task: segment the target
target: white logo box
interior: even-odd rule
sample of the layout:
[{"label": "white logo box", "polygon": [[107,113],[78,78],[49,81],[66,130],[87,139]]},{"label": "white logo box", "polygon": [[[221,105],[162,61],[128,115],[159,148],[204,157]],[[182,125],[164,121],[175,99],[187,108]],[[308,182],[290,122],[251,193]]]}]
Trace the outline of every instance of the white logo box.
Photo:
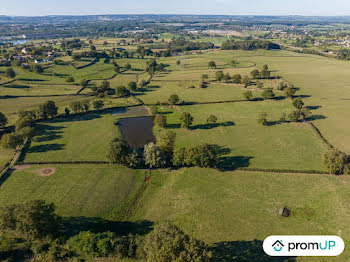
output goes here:
[{"label": "white logo box", "polygon": [[321,236],[313,235],[274,235],[267,237],[264,241],[263,246],[264,252],[270,256],[336,256],[340,255],[343,251],[345,247],[344,241],[338,236],[330,235],[325,235]]}]

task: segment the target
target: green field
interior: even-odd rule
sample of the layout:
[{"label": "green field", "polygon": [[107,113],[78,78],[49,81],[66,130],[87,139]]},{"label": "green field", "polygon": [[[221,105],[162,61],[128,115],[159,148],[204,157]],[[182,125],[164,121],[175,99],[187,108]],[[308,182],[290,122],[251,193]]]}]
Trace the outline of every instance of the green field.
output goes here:
[{"label": "green field", "polygon": [[[109,79],[112,89],[131,81],[152,80],[147,87],[126,98],[117,98],[112,95],[103,99],[106,108],[139,104],[148,105],[166,103],[170,95],[176,94],[187,104],[174,106],[158,105],[159,112],[167,117],[167,129],[176,132],[176,148],[207,143],[219,146],[224,152],[219,159],[225,163],[225,170],[191,168],[153,170],[150,182],[145,183],[145,169],[130,169],[115,165],[101,164],[31,165],[17,166],[7,179],[0,183],[0,205],[16,203],[34,199],[42,199],[56,204],[58,215],[66,217],[98,218],[116,221],[132,221],[149,220],[153,222],[171,221],[188,233],[212,245],[226,245],[226,251],[237,252],[237,248],[243,247],[235,261],[255,261],[261,254],[261,241],[271,234],[326,234],[342,236],[346,243],[350,245],[350,232],[347,225],[350,214],[349,197],[349,177],[317,174],[284,174],[282,170],[296,170],[301,173],[307,170],[325,171],[322,158],[327,148],[306,122],[292,123],[280,123],[281,116],[294,110],[290,99],[282,98],[283,92],[274,89],[277,99],[250,101],[244,101],[242,93],[251,89],[255,98],[260,98],[262,90],[256,88],[256,81],[246,89],[240,84],[224,83],[215,81],[215,73],[220,70],[230,74],[249,75],[251,71],[268,64],[273,76],[283,77],[279,79],[260,80],[267,87],[275,87],[281,81],[290,81],[298,90],[297,95],[301,97],[313,113],[312,121],[331,144],[346,152],[350,152],[349,124],[350,74],[350,63],[333,59],[284,51],[233,51],[207,50],[200,54],[194,54],[159,58],[159,62],[166,64],[166,70],[151,77],[145,70],[148,57],[144,59],[134,58],[111,59],[110,63],[104,63],[104,59],[81,69],[76,69],[71,65],[53,65],[45,69],[43,74],[37,74],[16,67],[16,82],[0,86],[0,111],[9,118],[9,124],[15,124],[17,110],[35,109],[47,100],[55,101],[61,115],[72,101],[98,98],[87,95],[91,88],[87,88],[79,95],[75,95],[81,87],[78,83],[83,79],[91,80],[89,85],[98,85],[105,79]],[[107,153],[111,139],[121,134],[111,110],[103,113],[93,112],[54,119],[37,123],[37,134],[32,140],[24,158],[24,162],[87,161],[107,161]],[[129,50],[135,50],[139,44],[125,38],[129,44],[118,45],[122,39],[101,38],[93,40],[98,50],[120,46]],[[188,112],[195,118],[192,127],[188,129],[181,128],[179,118],[182,112]],[[13,156],[13,150],[0,149],[0,168]],[[277,170],[281,173],[251,172],[236,169],[242,167]],[[117,75],[113,69],[113,61],[123,68],[129,62],[133,68]],[[265,127],[257,123],[258,114],[267,111],[269,124]],[[292,217],[284,218],[278,215],[279,209],[285,206],[291,207]],[[53,168],[56,172],[50,176],[40,176],[40,170],[44,168]],[[205,88],[197,88],[202,74],[209,74]],[[350,256],[348,248],[341,257],[325,261],[346,261]],[[92,60],[84,58],[73,62],[77,66],[88,65]],[[214,124],[207,124],[208,115],[217,115],[218,121]],[[179,36],[168,33],[158,36],[167,40]],[[217,69],[208,69],[208,63],[211,59],[217,63]],[[297,258],[298,261],[322,261],[318,258]],[[76,82],[68,84],[64,81],[67,76],[73,76]],[[8,78],[1,78],[0,83],[8,82]],[[236,60],[237,68],[231,65],[232,60]],[[62,60],[71,61],[71,57],[65,56]],[[5,71],[6,67],[0,67],[0,73]],[[198,39],[208,41],[213,37]],[[110,44],[104,46],[105,40]]]},{"label": "green field", "polygon": [[[62,216],[95,217],[118,220],[126,216],[135,197],[142,188],[144,183],[144,176],[142,171],[137,171],[119,167],[106,165],[97,166],[89,165],[41,166],[33,165],[23,170],[19,170],[11,174],[7,181],[1,186],[0,195],[0,201],[1,205],[21,202],[30,200],[41,199],[55,203],[57,207],[57,213]],[[56,173],[51,176],[40,176],[39,169],[51,167],[56,168]]]},{"label": "green field", "polygon": [[34,138],[26,154],[25,161],[83,161],[106,161],[108,146],[113,137],[115,137],[117,133],[114,124],[114,119],[111,115],[89,114],[90,115],[77,116],[58,119],[49,124],[45,123],[39,124],[38,129],[39,135]]}]

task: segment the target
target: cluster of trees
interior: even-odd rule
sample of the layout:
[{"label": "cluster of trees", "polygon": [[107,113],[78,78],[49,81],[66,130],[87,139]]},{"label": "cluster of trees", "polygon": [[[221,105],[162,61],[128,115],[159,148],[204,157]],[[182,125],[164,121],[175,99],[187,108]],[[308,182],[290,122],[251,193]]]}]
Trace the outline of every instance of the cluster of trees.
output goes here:
[{"label": "cluster of trees", "polygon": [[224,74],[224,72],[222,71],[217,71],[215,75],[215,77],[216,81],[230,83],[239,84],[243,84],[246,86],[250,85],[251,83],[251,78],[250,78],[247,76],[243,76],[243,77],[239,74],[235,74],[231,76],[229,73]]},{"label": "cluster of trees", "polygon": [[[157,143],[150,143],[144,146],[144,150],[137,150],[130,148],[126,141],[116,137],[111,143],[107,157],[111,163],[119,164],[135,168],[145,167],[156,168],[172,166],[176,167],[185,166],[216,167],[218,154],[214,146],[206,144],[185,148],[175,149],[176,134],[174,132],[166,130],[167,121],[165,116],[161,114],[156,114],[154,121],[155,125],[153,131]],[[180,123],[183,128],[189,128],[193,122],[193,117],[187,112],[183,112],[180,117]],[[210,115],[207,120],[208,123],[217,123],[217,117],[213,115]],[[151,112],[157,113],[157,111],[154,107]]]},{"label": "cluster of trees", "polygon": [[27,254],[28,260],[53,261],[84,261],[92,258],[109,257],[137,259],[151,262],[152,261],[165,262],[172,261],[185,262],[190,261],[209,262],[213,255],[206,244],[186,234],[176,226],[166,223],[161,223],[154,226],[153,230],[145,235],[127,235],[116,232],[112,232],[108,231],[99,233],[95,233],[90,231],[82,231],[75,235],[71,236],[64,233],[68,230],[63,224],[59,223],[62,219],[55,214],[55,205],[51,203],[46,203],[41,200],[34,200],[22,204],[8,205],[0,208],[0,229],[2,232],[0,235],[1,244],[0,251],[0,258],[9,261],[14,261],[23,260],[23,255]]},{"label": "cluster of trees", "polygon": [[245,50],[264,49],[268,50],[275,49],[280,49],[280,45],[273,43],[269,41],[261,40],[242,40],[238,41],[230,40],[231,41],[227,41],[222,44],[221,49],[226,50]]},{"label": "cluster of trees", "polygon": [[201,50],[212,49],[214,48],[214,44],[213,43],[203,42],[194,42],[186,40],[181,38],[182,39],[174,39],[170,42],[167,44],[167,48],[170,53],[181,52],[196,50]]},{"label": "cluster of trees", "polygon": [[[0,145],[5,148],[15,148],[21,144],[27,139],[32,138],[35,134],[35,127],[36,123],[35,120],[42,119],[46,119],[55,117],[58,113],[58,109],[53,101],[48,101],[38,106],[38,110],[24,111],[18,111],[18,119],[15,125],[15,132],[9,133],[4,134],[1,138]],[[1,112],[0,114],[0,126],[4,127],[7,123],[7,119],[5,118],[1,122]]]},{"label": "cluster of trees", "polygon": [[70,106],[69,106],[70,108],[65,108],[65,112],[67,116],[68,115],[70,114],[70,109],[74,113],[88,112],[91,106],[96,110],[99,110],[103,108],[104,106],[104,102],[101,100],[93,100],[91,105],[91,101],[87,99],[85,100],[79,101],[75,101],[71,102]]},{"label": "cluster of trees", "polygon": [[[296,98],[292,100],[292,103],[295,108],[295,110],[291,111],[288,115],[285,113],[283,113],[279,121],[281,123],[287,122],[287,118],[290,122],[299,122],[299,121],[308,119],[311,115],[311,111],[306,107],[304,107],[304,103],[301,98]],[[269,124],[268,117],[268,113],[264,112],[260,114],[259,115],[257,120],[259,124],[263,125],[267,125]]]},{"label": "cluster of trees", "polygon": [[156,60],[157,59],[151,59],[147,61],[146,66],[146,67],[145,71],[149,73],[152,77],[155,73],[164,71],[166,66],[165,64],[161,63],[158,64]]},{"label": "cluster of trees", "polygon": [[350,60],[350,50],[348,49],[340,49],[337,53],[337,58],[343,60]]},{"label": "cluster of trees", "polygon": [[266,79],[270,78],[271,74],[267,65],[264,65],[262,70],[260,71],[257,69],[253,70],[250,74],[252,79]]},{"label": "cluster of trees", "polygon": [[92,93],[91,91],[91,95],[100,97],[101,98],[108,96],[112,90],[110,87],[110,82],[106,80],[103,80],[99,86],[92,85],[94,86],[91,87]]}]

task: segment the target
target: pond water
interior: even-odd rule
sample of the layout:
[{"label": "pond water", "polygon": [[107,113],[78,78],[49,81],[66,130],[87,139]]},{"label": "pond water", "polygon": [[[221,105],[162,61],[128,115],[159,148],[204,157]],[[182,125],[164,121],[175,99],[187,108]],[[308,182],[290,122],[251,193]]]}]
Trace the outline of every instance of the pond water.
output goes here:
[{"label": "pond water", "polygon": [[141,117],[137,117],[123,118],[118,120],[118,125],[121,131],[124,138],[131,148],[143,148],[145,144],[147,144],[151,142],[155,142],[155,138],[153,134],[152,129],[154,124],[152,119],[148,116]]}]

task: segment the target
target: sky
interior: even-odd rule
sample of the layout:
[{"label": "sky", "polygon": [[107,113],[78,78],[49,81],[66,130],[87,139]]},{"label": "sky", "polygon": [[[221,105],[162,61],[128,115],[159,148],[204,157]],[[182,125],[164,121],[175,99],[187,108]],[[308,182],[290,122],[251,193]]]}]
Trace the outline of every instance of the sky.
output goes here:
[{"label": "sky", "polygon": [[245,15],[301,15],[324,16],[342,16],[350,15],[350,0],[169,0],[70,0],[0,0],[0,15],[23,16],[65,15],[82,15],[105,14],[200,14]]}]

